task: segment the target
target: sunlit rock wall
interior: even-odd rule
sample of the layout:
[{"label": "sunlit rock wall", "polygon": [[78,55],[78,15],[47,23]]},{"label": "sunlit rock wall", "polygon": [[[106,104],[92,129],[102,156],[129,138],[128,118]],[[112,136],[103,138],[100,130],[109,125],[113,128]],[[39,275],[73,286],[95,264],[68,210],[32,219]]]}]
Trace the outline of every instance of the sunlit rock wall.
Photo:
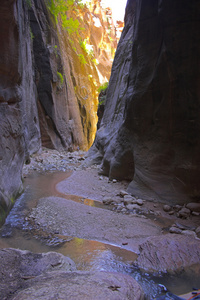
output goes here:
[{"label": "sunlit rock wall", "polygon": [[[84,149],[88,149],[92,144],[94,140],[96,132],[97,124],[98,92],[98,87],[105,82],[109,81],[113,58],[117,43],[117,39],[113,22],[111,11],[102,8],[99,0],[93,0],[88,7],[76,7],[76,10],[69,10],[67,13],[67,18],[79,21],[78,32],[71,32],[62,26],[62,22],[58,22],[58,28],[60,47],[60,51],[63,61],[65,78],[67,78],[69,99],[70,122],[73,135],[76,139],[77,126],[79,126],[83,132],[84,140]],[[84,41],[86,46],[86,47],[81,46]]]},{"label": "sunlit rock wall", "polygon": [[[41,145],[60,150],[88,149],[94,140],[97,120],[97,89],[103,82],[108,81],[112,62],[111,60],[116,43],[115,30],[110,15],[100,7],[100,1],[92,1],[89,7],[75,8],[80,11],[67,11],[67,17],[79,20],[78,34],[71,34],[63,27],[60,18],[56,24],[54,16],[50,13],[44,0],[2,0],[0,12],[0,150],[0,217],[11,207],[16,196],[22,189],[21,173],[24,162],[28,163],[31,154],[39,150]],[[81,41],[87,40],[88,45],[93,45],[91,56],[81,46]]]},{"label": "sunlit rock wall", "polygon": [[98,161],[102,161],[102,172],[112,178],[123,179],[123,178],[134,179],[129,186],[129,191],[138,196],[151,199],[166,199],[172,202],[182,202],[187,201],[189,197],[200,197],[199,183],[200,173],[200,97],[200,58],[199,21],[200,5],[199,1],[173,0],[150,1],[146,0],[128,0],[126,11],[125,26],[115,57],[110,81],[102,124],[97,134],[95,143],[91,150],[91,156]]}]

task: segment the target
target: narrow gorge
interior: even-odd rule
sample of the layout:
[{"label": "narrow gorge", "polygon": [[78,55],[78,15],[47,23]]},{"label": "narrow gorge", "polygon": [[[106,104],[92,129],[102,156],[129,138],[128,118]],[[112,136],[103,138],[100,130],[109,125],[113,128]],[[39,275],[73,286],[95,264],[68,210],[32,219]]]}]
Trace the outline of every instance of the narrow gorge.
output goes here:
[{"label": "narrow gorge", "polygon": [[0,12],[0,236],[0,295],[1,300],[18,299],[114,299],[167,299],[191,299],[194,287],[193,298],[199,299],[200,287],[200,193],[199,186],[200,152],[200,44],[199,33],[200,0],[127,0],[126,8],[116,3],[125,14],[124,21],[114,19],[109,2],[98,0],[2,0]]}]

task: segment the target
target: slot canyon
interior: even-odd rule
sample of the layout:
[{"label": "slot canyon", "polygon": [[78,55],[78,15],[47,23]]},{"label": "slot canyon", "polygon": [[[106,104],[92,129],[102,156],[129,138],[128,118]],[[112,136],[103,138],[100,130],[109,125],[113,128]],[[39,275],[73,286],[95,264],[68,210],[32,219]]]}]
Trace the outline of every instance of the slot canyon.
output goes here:
[{"label": "slot canyon", "polygon": [[[1,0],[0,17],[0,227],[0,300],[61,299],[120,299],[158,299],[200,299],[200,126],[200,0],[130,0],[118,2],[102,0]],[[118,7],[122,17],[115,16]]]}]

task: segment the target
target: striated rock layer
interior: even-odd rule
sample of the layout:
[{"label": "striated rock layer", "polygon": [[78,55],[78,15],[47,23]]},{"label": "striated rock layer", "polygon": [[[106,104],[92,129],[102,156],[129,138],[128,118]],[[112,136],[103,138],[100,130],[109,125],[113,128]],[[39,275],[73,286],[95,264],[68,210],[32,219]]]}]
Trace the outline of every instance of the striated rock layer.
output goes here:
[{"label": "striated rock layer", "polygon": [[91,150],[91,157],[97,161],[102,161],[102,173],[107,175],[111,178],[122,179],[134,179],[129,186],[129,191],[136,195],[152,199],[163,199],[172,201],[187,201],[188,197],[200,197],[199,183],[200,168],[200,105],[199,101],[200,63],[199,17],[200,9],[200,1],[189,1],[163,0],[159,1],[135,0],[129,0],[126,7],[125,26],[117,49],[108,90],[105,111],[94,145]]},{"label": "striated rock layer", "polygon": [[[24,162],[29,162],[30,155],[40,149],[42,145],[50,148],[72,150],[79,148],[87,150],[93,142],[96,129],[97,117],[96,113],[98,104],[97,89],[103,82],[108,81],[112,62],[111,58],[117,41],[111,17],[100,7],[100,1],[92,1],[89,8],[85,6],[77,6],[76,2],[66,13],[68,19],[78,19],[78,28],[75,33],[71,33],[63,24],[59,15],[57,21],[46,5],[50,1],[38,0],[3,0],[1,4],[0,19],[0,126],[0,216],[2,216],[12,204],[17,195],[22,189],[21,172]],[[88,45],[92,53],[87,52]]]}]

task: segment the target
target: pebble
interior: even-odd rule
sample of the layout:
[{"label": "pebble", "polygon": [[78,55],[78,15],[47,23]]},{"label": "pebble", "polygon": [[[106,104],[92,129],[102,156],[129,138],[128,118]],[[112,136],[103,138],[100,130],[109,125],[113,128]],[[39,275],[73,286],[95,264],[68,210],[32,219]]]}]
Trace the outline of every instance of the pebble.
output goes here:
[{"label": "pebble", "polygon": [[170,233],[179,234],[183,233],[182,232],[182,230],[181,229],[174,226],[172,226],[169,230]]},{"label": "pebble", "polygon": [[124,198],[124,202],[126,205],[134,203],[136,203],[136,199],[134,198],[130,195],[125,195]]},{"label": "pebble", "polygon": [[200,213],[193,211],[192,210],[192,215],[195,216],[199,216],[200,214]]},{"label": "pebble", "polygon": [[171,211],[171,207],[168,205],[164,205],[163,208],[164,211],[167,212]]},{"label": "pebble", "polygon": [[142,199],[137,199],[136,202],[138,205],[142,206],[144,203]]},{"label": "pebble", "polygon": [[125,207],[129,210],[140,209],[140,206],[136,204],[129,204]]},{"label": "pebble", "polygon": [[173,211],[169,211],[168,214],[170,215],[174,215],[175,212],[172,210]]},{"label": "pebble", "polygon": [[184,219],[188,218],[190,214],[190,209],[184,207],[178,212],[177,216]]},{"label": "pebble", "polygon": [[113,183],[117,183],[117,180],[115,179],[112,180]]},{"label": "pebble", "polygon": [[127,192],[123,190],[122,190],[118,193],[120,194],[116,194],[122,197],[126,196],[124,195],[129,195],[128,192]]},{"label": "pebble", "polygon": [[110,197],[104,197],[102,201],[105,205],[110,205],[113,201],[114,200]]}]

